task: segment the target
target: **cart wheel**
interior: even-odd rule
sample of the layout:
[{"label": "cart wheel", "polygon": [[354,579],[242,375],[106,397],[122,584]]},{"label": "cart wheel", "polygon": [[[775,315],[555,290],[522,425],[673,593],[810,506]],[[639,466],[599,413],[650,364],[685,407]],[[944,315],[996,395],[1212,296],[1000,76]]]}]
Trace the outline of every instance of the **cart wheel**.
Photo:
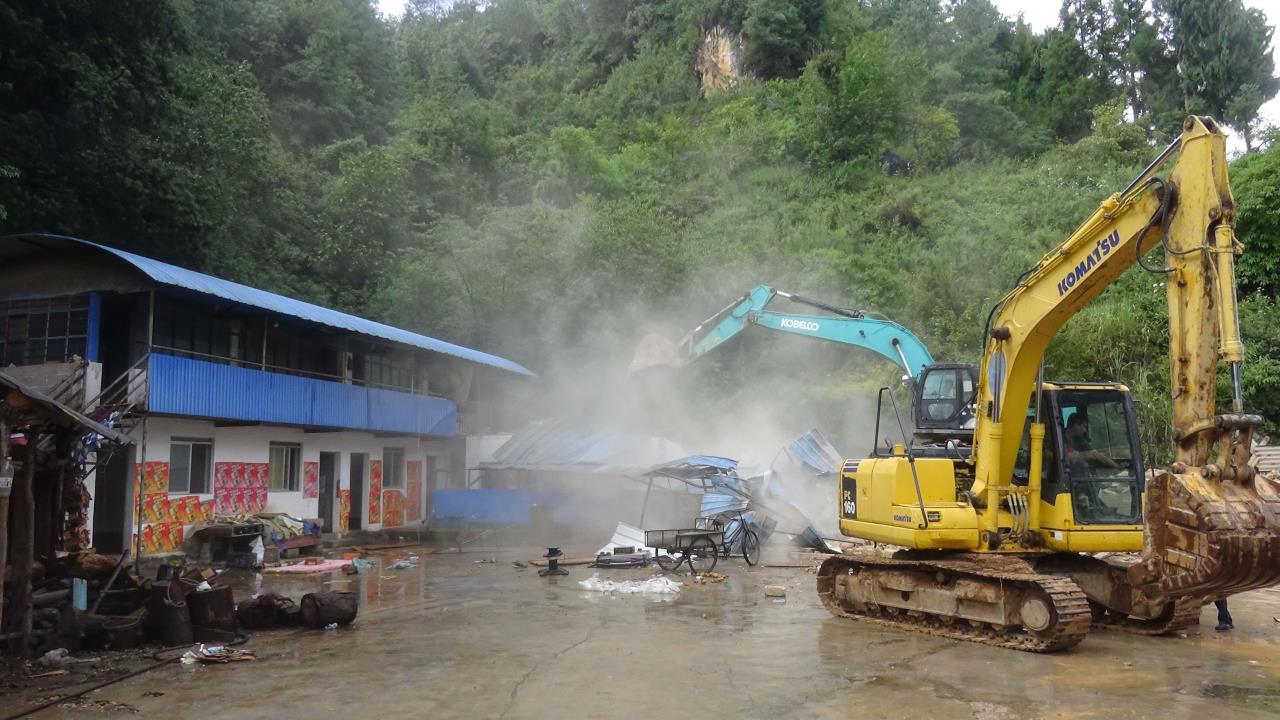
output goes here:
[{"label": "cart wheel", "polygon": [[757,533],[751,530],[746,530],[743,538],[742,549],[744,559],[749,566],[753,566],[759,564],[760,554],[760,543]]},{"label": "cart wheel", "polygon": [[655,556],[655,560],[661,569],[666,572],[672,572],[676,570],[683,561],[683,558],[667,554],[660,554]]},{"label": "cart wheel", "polygon": [[718,559],[718,552],[714,542],[705,536],[700,536],[693,539],[685,553],[692,571],[696,574],[707,573],[713,570]]}]

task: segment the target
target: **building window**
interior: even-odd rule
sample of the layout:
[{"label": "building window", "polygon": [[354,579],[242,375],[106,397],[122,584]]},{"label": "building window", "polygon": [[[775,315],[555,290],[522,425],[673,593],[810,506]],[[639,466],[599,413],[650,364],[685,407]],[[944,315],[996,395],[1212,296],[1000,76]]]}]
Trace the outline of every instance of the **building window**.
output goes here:
[{"label": "building window", "polygon": [[16,300],[0,302],[0,366],[41,364],[47,362],[66,362],[74,355],[85,356],[89,321],[89,294],[76,295],[34,300]]},{"label": "building window", "polygon": [[284,491],[299,491],[301,464],[301,446],[296,444],[270,443],[269,448],[269,490]]},{"label": "building window", "polygon": [[169,493],[206,494],[210,492],[210,482],[212,463],[212,441],[208,439],[176,438],[171,438],[170,447]]},{"label": "building window", "polygon": [[400,448],[386,448],[383,452],[383,488],[404,488],[404,450]]}]

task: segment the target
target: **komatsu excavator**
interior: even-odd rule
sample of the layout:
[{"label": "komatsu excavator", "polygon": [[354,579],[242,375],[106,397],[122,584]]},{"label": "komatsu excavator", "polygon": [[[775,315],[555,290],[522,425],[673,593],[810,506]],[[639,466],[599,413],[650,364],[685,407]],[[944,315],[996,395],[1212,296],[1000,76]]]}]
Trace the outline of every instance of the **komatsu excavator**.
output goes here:
[{"label": "komatsu excavator", "polygon": [[[915,410],[917,421],[939,402],[939,417],[966,405],[977,419],[971,442],[946,441],[921,452],[910,442],[843,465],[838,492],[841,534],[899,548],[891,554],[869,549],[831,557],[820,566],[817,584],[822,603],[836,615],[953,638],[1043,653],[1074,646],[1098,623],[1154,636],[1196,624],[1201,606],[1215,598],[1280,582],[1280,478],[1258,474],[1249,464],[1252,432],[1262,419],[1244,412],[1240,372],[1243,356],[1236,302],[1234,263],[1242,249],[1233,232],[1234,205],[1228,181],[1224,134],[1212,118],[1187,117],[1180,136],[1126,190],[1109,198],[1060,245],[1044,256],[990,312],[975,393],[956,384],[974,375],[955,368],[927,368],[917,384],[942,389]],[[1126,387],[1113,383],[1048,383],[1042,377],[1044,351],[1061,326],[1135,263],[1161,274],[1167,282],[1175,460],[1145,481],[1132,401]],[[1215,392],[1219,359],[1231,374],[1231,411],[1216,412]],[[1152,269],[1142,258],[1159,245],[1166,265]],[[1156,174],[1172,162],[1166,177]]]}]

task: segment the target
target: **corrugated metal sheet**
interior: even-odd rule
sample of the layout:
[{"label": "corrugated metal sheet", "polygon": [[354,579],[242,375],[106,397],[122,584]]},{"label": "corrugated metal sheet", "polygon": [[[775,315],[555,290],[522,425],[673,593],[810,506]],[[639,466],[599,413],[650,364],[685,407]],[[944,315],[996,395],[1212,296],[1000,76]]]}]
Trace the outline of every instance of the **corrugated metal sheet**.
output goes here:
[{"label": "corrugated metal sheet", "polygon": [[685,452],[676,444],[663,438],[604,427],[591,420],[580,418],[560,418],[537,423],[514,435],[494,453],[493,461],[479,464],[484,469],[515,469],[539,471],[642,477],[654,464],[670,458],[684,456]]},{"label": "corrugated metal sheet", "polygon": [[457,406],[449,399],[352,385],[166,355],[152,354],[148,366],[148,408],[151,412],[218,419],[274,423],[315,427],[327,427],[451,437],[457,433]]},{"label": "corrugated metal sheet", "polygon": [[840,470],[843,460],[839,451],[830,443],[822,432],[815,428],[794,439],[784,446],[785,451],[792,460],[809,468],[819,475],[834,474]]},{"label": "corrugated metal sheet", "polygon": [[689,480],[705,478],[709,479],[715,476],[733,472],[738,467],[738,461],[734,459],[707,455],[694,455],[662,463],[650,469],[648,474],[665,476],[685,480]]},{"label": "corrugated metal sheet", "polygon": [[0,253],[0,257],[13,257],[36,252],[42,249],[79,245],[99,249],[128,263],[157,283],[175,287],[327,326],[451,356],[526,376],[534,375],[528,369],[507,359],[309,303],[211,276],[131,253],[69,236],[31,235],[15,239]]}]

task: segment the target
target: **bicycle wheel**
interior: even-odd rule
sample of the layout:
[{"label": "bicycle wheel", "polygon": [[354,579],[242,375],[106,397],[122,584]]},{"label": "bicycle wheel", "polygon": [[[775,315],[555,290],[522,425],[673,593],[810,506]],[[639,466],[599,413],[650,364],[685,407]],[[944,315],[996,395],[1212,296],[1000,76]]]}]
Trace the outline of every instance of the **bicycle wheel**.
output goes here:
[{"label": "bicycle wheel", "polygon": [[668,554],[658,554],[654,559],[662,570],[666,572],[672,572],[676,570],[683,561],[684,558]]},{"label": "bicycle wheel", "polygon": [[744,559],[749,567],[758,564],[760,557],[760,544],[758,536],[754,531],[748,529],[745,532],[742,542],[742,550]]},{"label": "bicycle wheel", "polygon": [[700,536],[693,539],[685,553],[691,569],[695,574],[710,573],[714,568],[718,559],[718,552],[714,543],[708,537]]}]

